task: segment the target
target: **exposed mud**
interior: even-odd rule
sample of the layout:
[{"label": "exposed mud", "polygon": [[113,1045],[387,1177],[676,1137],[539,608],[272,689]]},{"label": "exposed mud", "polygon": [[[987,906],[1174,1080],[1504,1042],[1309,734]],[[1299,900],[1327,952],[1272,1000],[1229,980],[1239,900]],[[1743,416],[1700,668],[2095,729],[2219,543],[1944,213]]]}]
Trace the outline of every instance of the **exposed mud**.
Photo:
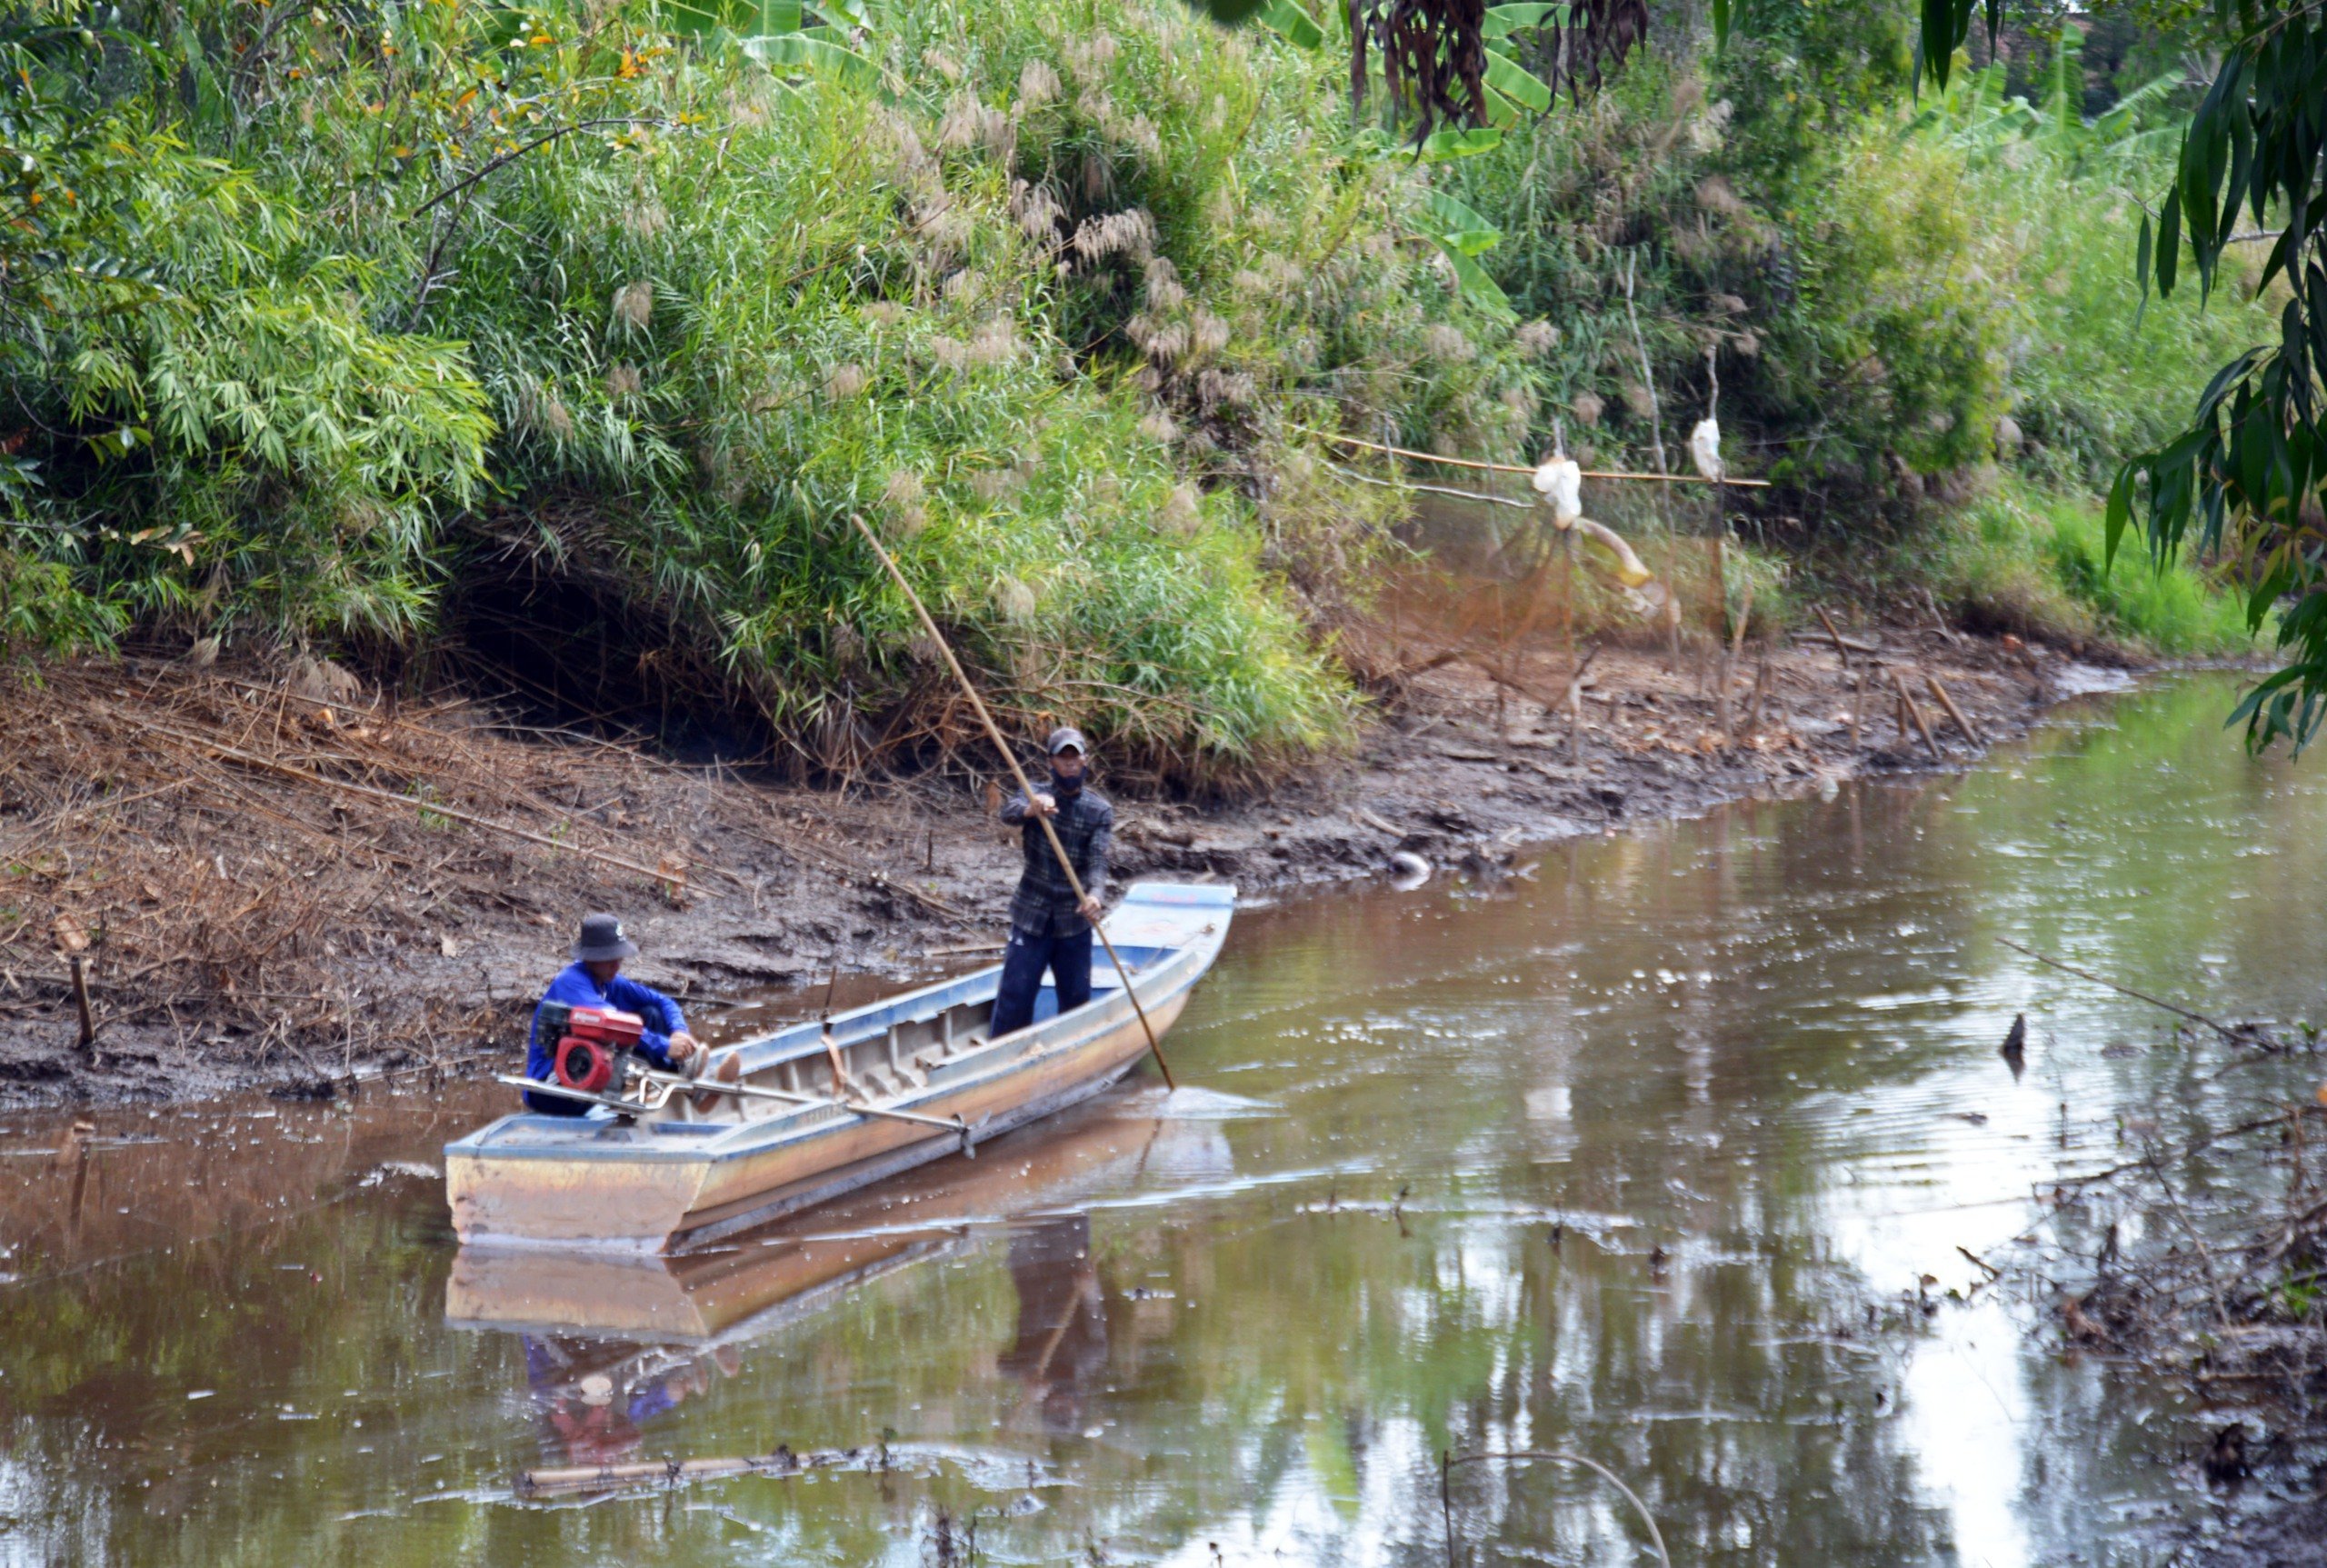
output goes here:
[{"label": "exposed mud", "polygon": [[[2185,1559],[2223,1568],[2327,1565],[2327,1317],[2317,1309],[2321,1284],[2327,1276],[2327,1209],[2311,1154],[2327,1115],[2327,1090],[2319,1100],[2233,1096],[2211,1104],[2183,1083],[2151,1104],[2119,1113],[2141,1152],[2090,1175],[2056,1183],[2006,1278],[2052,1314],[2043,1334],[2072,1355],[2093,1353],[2137,1369],[2156,1386],[2185,1388],[2192,1431],[2171,1457],[2186,1483],[2208,1491],[2214,1507],[2165,1533]],[[2194,1036],[2183,1049],[2195,1057],[2230,1056],[2208,1076],[2274,1064],[2273,1058],[2316,1059],[2315,1030],[2279,1032],[2248,1024],[2213,1046]],[[2250,1114],[2230,1123],[2232,1106]]]},{"label": "exposed mud", "polygon": [[[834,792],[671,763],[588,737],[516,731],[467,702],[402,712],[307,669],[290,675],[134,663],[64,667],[5,696],[13,743],[0,781],[0,1104],[182,1100],[255,1084],[318,1094],[355,1075],[512,1060],[534,995],[559,964],[574,918],[594,907],[624,914],[646,951],[634,972],[715,1015],[721,1004],[843,972],[893,978],[988,961],[1015,875],[1016,844],[990,819],[986,779],[938,774]],[[1421,856],[1434,875],[1491,880],[1525,871],[1525,844],[1701,812],[1718,802],[1874,772],[1956,765],[2022,730],[2050,701],[2122,677],[2051,653],[1927,627],[1891,626],[1777,650],[1738,674],[1725,705],[1700,664],[1624,648],[1590,657],[1572,702],[1569,656],[1550,648],[1498,668],[1431,660],[1402,683],[1357,751],[1260,800],[1213,807],[1111,792],[1118,806],[1117,881],[1145,874],[1233,880],[1248,892],[1390,874],[1393,855]],[[84,1051],[70,964],[81,957],[95,1043]]]}]

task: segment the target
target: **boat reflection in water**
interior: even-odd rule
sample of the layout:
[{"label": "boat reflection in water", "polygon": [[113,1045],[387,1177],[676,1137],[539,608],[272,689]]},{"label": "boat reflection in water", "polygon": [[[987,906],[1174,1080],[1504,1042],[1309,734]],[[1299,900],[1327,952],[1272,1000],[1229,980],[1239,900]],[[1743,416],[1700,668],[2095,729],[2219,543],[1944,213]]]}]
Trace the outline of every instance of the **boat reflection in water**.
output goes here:
[{"label": "boat reflection in water", "polygon": [[666,1257],[509,1249],[463,1249],[447,1279],[446,1319],[453,1327],[522,1334],[528,1387],[542,1421],[545,1463],[611,1466],[639,1456],[647,1423],[742,1372],[749,1347],[809,1318],[874,1279],[972,1247],[979,1232],[1007,1226],[1007,1269],[1018,1300],[1015,1338],[998,1356],[996,1371],[1025,1389],[1026,1408],[1044,1431],[1065,1433],[1083,1424],[1086,1388],[1106,1364],[1110,1340],[1088,1216],[1072,1206],[1094,1195],[1134,1191],[1151,1171],[1178,1182],[1228,1171],[1231,1155],[1217,1121],[1157,1118],[1118,1102],[1096,1104],[981,1145],[977,1157],[855,1195],[698,1253]]}]

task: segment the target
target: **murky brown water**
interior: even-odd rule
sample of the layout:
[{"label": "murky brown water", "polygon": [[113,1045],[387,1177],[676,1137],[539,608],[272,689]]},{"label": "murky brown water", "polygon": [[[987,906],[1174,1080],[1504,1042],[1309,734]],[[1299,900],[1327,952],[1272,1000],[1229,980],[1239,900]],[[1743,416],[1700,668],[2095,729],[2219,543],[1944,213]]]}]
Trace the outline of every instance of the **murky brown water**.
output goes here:
[{"label": "murky brown water", "polygon": [[[2327,775],[2242,756],[2218,726],[2227,687],[2195,680],[2088,710],[1968,777],[1868,786],[1553,851],[1533,880],[1486,894],[1448,884],[1249,913],[1170,1044],[1186,1090],[1169,1104],[1146,1085],[799,1224],[784,1237],[669,1269],[531,1266],[457,1255],[443,1214],[438,1148],[499,1101],[470,1090],[438,1102],[375,1094],[355,1110],[264,1105],[0,1122],[0,1563],[854,1563],[938,1561],[939,1512],[994,1563],[1442,1563],[1439,1453],[1445,1449],[1563,1449],[1604,1463],[1643,1494],[1680,1564],[2150,1562],[2144,1521],[2212,1505],[2149,1455],[2183,1446],[2192,1422],[2173,1396],[2061,1358],[2001,1305],[1944,1302],[2030,1220],[2030,1184],[2118,1158],[2121,1111],[2304,1088],[2316,1063],[2255,1069],[2208,1086],[2213,1058],[2169,1046],[2151,1012],[2036,967],[1995,941],[2009,935],[2186,998],[2281,1018],[2327,1014]],[[1458,1468],[1449,1512],[1479,1563],[1645,1563],[1644,1536],[1608,1483],[1573,1465]],[[511,1481],[534,1467],[763,1453],[859,1449],[828,1469],[527,1500]],[[2016,1083],[1994,1050],[2017,1009],[2032,1020],[2029,1069]]]}]

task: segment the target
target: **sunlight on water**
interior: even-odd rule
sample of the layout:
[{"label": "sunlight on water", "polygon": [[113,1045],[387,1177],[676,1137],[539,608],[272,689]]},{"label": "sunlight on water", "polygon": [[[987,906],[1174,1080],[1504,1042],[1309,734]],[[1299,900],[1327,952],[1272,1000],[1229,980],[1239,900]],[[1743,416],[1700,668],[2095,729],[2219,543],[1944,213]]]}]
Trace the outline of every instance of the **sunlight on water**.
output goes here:
[{"label": "sunlight on water", "polygon": [[[1491,1463],[1439,1470],[1445,1451],[1559,1449],[1605,1463],[1642,1495],[1682,1563],[2149,1562],[2143,1522],[2202,1504],[2151,1456],[2189,1446],[2181,1399],[2063,1358],[1981,1269],[2034,1223],[2032,1190],[2125,1157],[2124,1116],[2156,1116],[2308,1089],[2302,1060],[2212,1080],[2219,1054],[2172,1039],[2156,1013],[2013,954],[2006,937],[2212,1010],[2290,1019],[2327,1012],[2315,889],[2327,883],[2327,792],[2314,764],[2245,758],[2219,726],[2227,685],[2192,679],[2077,711],[1972,775],[1872,784],[1551,849],[1529,880],[1294,901],[1246,914],[1171,1042],[1181,1093],[1147,1084],[735,1245],[672,1265],[458,1254],[444,1217],[439,1149],[500,1104],[478,1090],[372,1098],[355,1110],[243,1104],[0,1122],[0,1562],[929,1563],[974,1544],[992,1563],[1443,1563],[1448,1519],[1479,1563],[1643,1563],[1645,1533],[1613,1487],[1573,1463]],[[531,1469],[767,1455],[782,1443],[798,1471],[520,1496],[513,1480]],[[2018,1012],[2031,1023],[2026,1073],[2014,1076],[1995,1049]]]}]

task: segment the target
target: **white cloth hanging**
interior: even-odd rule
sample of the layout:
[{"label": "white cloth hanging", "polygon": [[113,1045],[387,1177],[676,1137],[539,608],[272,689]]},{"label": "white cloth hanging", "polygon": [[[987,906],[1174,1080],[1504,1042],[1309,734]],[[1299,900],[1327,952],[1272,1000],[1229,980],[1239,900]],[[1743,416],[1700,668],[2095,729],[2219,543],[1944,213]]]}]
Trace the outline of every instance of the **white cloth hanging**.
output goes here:
[{"label": "white cloth hanging", "polygon": [[1535,470],[1532,479],[1533,486],[1543,495],[1553,510],[1554,525],[1563,530],[1572,527],[1581,516],[1581,472],[1578,464],[1563,454],[1551,458]]},{"label": "white cloth hanging", "polygon": [[1706,479],[1718,481],[1724,475],[1720,448],[1720,430],[1715,418],[1708,417],[1697,423],[1689,438],[1689,450],[1698,473]]}]

